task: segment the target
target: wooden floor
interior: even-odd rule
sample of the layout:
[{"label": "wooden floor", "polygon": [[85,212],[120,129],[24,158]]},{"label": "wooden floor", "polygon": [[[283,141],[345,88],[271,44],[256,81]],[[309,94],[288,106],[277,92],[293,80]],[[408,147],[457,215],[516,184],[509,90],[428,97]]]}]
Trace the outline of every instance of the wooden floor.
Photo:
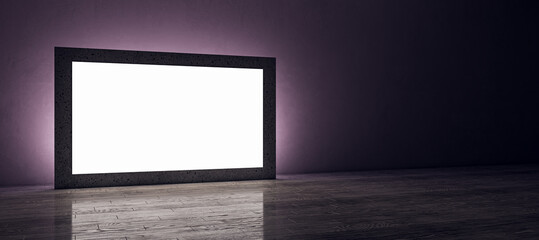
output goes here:
[{"label": "wooden floor", "polygon": [[47,187],[0,188],[0,239],[254,239],[539,239],[539,165],[378,171],[330,174],[295,175],[280,176],[277,180],[166,185],[64,190],[53,190]]}]

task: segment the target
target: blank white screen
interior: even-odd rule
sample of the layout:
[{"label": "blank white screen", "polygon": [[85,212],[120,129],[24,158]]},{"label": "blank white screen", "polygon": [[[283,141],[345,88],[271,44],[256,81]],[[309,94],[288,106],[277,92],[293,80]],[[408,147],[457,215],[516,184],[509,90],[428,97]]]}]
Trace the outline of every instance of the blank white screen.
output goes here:
[{"label": "blank white screen", "polygon": [[72,62],[72,174],[110,173],[242,168],[256,168],[263,167],[263,69],[255,69],[177,66],[79,62]]}]

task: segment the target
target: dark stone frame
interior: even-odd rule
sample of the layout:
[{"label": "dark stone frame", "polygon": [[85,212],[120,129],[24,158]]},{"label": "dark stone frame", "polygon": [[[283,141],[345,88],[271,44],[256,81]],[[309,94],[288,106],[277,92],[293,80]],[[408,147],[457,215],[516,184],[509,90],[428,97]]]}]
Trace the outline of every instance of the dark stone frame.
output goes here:
[{"label": "dark stone frame", "polygon": [[[275,179],[276,173],[276,58],[218,55],[135,51],[55,47],[55,189],[72,188],[119,186],[136,185],[165,184],[222,181],[268,179]],[[144,172],[72,175],[72,65],[72,61],[93,62],[123,63],[217,67],[252,68],[263,69],[263,168],[257,168],[174,171]]]}]

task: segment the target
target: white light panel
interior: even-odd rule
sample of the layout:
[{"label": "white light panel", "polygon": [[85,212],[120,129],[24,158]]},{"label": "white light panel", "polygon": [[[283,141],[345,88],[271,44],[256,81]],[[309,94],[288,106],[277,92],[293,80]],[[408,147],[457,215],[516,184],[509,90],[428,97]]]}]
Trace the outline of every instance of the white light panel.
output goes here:
[{"label": "white light panel", "polygon": [[263,168],[263,69],[177,66],[79,62],[72,62],[72,174],[83,174],[191,170],[244,168]]}]

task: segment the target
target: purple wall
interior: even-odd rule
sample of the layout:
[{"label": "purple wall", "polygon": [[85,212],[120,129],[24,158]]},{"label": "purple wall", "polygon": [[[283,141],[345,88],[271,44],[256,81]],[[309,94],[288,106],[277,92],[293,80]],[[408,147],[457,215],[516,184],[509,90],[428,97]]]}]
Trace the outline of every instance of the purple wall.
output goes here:
[{"label": "purple wall", "polygon": [[164,0],[48,1],[2,0],[0,8],[0,186],[52,184],[53,178],[53,46],[239,55],[269,56],[277,58],[277,173],[293,173],[395,168],[538,162],[539,154],[534,148],[538,146],[538,50],[537,1],[415,1],[359,1],[308,0],[168,1]]}]

